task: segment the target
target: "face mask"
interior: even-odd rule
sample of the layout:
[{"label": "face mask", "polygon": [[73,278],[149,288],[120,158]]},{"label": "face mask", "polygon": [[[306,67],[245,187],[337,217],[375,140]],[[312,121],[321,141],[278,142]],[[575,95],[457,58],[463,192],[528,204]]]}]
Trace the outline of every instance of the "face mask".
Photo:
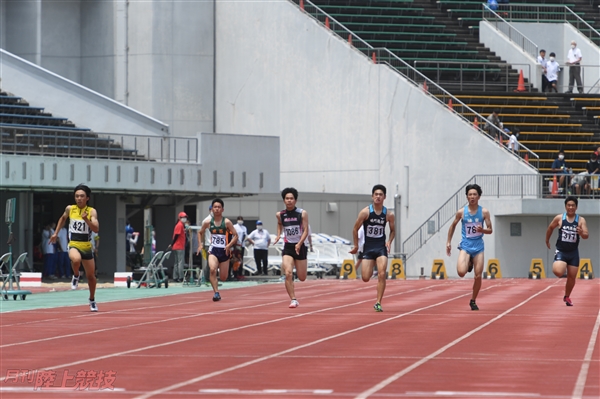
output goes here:
[{"label": "face mask", "polygon": [[180,219],[185,225],[185,223],[187,220],[187,218],[182,218]]},{"label": "face mask", "polygon": [[257,230],[260,231],[264,230],[263,229],[263,227],[261,226],[257,226]]},{"label": "face mask", "polygon": [[240,225],[243,225],[245,223],[241,220],[239,220],[236,222]]},{"label": "face mask", "polygon": [[558,158],[559,160],[563,160],[564,159],[564,155],[559,155]]},{"label": "face mask", "polygon": [[550,57],[551,58],[549,58],[551,62],[552,60],[552,63],[555,59],[555,57]]},{"label": "face mask", "polygon": [[571,45],[571,48],[574,49],[575,49],[576,45]]}]

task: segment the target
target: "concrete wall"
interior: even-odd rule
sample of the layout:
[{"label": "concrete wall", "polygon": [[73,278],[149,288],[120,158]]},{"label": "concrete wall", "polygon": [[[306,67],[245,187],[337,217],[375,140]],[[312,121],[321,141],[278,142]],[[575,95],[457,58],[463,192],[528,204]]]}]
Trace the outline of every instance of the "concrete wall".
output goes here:
[{"label": "concrete wall", "polygon": [[398,193],[402,199],[402,236],[411,233],[475,173],[533,173],[530,169],[454,115],[446,108],[385,66],[373,64],[371,60],[361,55],[344,40],[336,37],[288,1],[273,2],[220,2],[217,6],[217,130],[247,134],[258,133],[281,137],[281,187],[294,186],[301,192],[358,194],[369,195],[373,184],[382,183],[388,187],[387,207],[394,207],[393,196]]}]

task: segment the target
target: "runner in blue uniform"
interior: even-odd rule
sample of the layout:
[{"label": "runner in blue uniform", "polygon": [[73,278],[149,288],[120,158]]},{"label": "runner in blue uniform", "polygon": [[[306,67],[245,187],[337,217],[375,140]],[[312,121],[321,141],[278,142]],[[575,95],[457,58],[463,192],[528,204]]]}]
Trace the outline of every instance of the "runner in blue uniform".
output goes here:
[{"label": "runner in blue uniform", "polygon": [[[202,252],[204,244],[204,233],[208,229],[210,233],[210,246],[207,252],[208,262],[210,273],[210,282],[214,292],[213,301],[220,301],[221,297],[218,291],[217,270],[219,270],[220,280],[225,282],[229,274],[229,261],[231,254],[231,249],[237,241],[237,233],[232,223],[229,219],[223,217],[224,204],[222,200],[217,198],[212,201],[212,216],[204,220],[198,234],[199,235],[197,257]],[[227,233],[230,233],[231,239],[227,240]]]},{"label": "runner in blue uniform", "polygon": [[[372,197],[373,203],[360,211],[353,230],[353,238],[354,246],[350,252],[352,254],[356,254],[359,250],[359,239],[358,232],[362,225],[364,232],[364,243],[362,251],[361,276],[364,282],[368,282],[372,276],[375,265],[378,271],[377,300],[373,308],[378,312],[383,312],[381,304],[386,285],[387,273],[388,254],[395,236],[395,218],[393,214],[389,213],[387,209],[383,204],[386,197],[386,187],[379,184],[373,187],[372,192]],[[389,223],[389,240],[386,241],[385,227]]]},{"label": "runner in blue uniform", "polygon": [[[460,277],[464,277],[467,272],[475,271],[472,297],[470,301],[471,310],[479,310],[476,301],[482,282],[482,276],[484,265],[484,249],[483,234],[492,234],[493,230],[489,211],[478,204],[482,191],[479,185],[475,184],[471,184],[466,186],[466,193],[468,204],[457,212],[454,220],[448,232],[446,248],[447,255],[451,256],[451,242],[457,224],[462,220],[462,237],[461,242],[458,248],[460,251],[457,266],[457,272]],[[487,228],[482,227],[484,222]]]},{"label": "runner in blue uniform", "polygon": [[298,196],[297,190],[293,188],[285,188],[281,193],[286,208],[276,213],[277,223],[277,235],[273,243],[277,243],[283,231],[284,234],[284,246],[282,254],[282,272],[285,276],[285,286],[288,294],[291,300],[289,307],[294,308],[300,306],[295,295],[293,270],[295,266],[297,276],[300,281],[305,281],[307,274],[307,249],[305,242],[309,232],[308,221],[308,216],[307,211],[296,207],[296,203]]},{"label": "runner in blue uniform", "polygon": [[567,279],[565,287],[565,294],[563,300],[567,306],[573,306],[570,296],[575,284],[580,261],[578,249],[580,238],[587,239],[589,235],[585,219],[577,214],[578,200],[576,197],[570,196],[565,199],[565,206],[566,212],[555,216],[548,227],[546,234],[546,245],[550,249],[550,239],[554,229],[558,227],[558,236],[556,244],[556,249],[553,266],[553,271],[556,276],[560,278],[567,272]]}]

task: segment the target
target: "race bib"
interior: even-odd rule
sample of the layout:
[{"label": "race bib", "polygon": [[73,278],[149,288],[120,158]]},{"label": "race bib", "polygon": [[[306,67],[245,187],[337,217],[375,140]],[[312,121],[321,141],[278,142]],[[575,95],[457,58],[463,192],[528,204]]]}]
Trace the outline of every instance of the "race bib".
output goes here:
[{"label": "race bib", "polygon": [[288,239],[295,238],[299,238],[301,235],[300,226],[286,226],[285,229],[285,234]]},{"label": "race bib", "polygon": [[221,248],[225,248],[226,246],[226,239],[225,235],[215,234],[214,233],[211,237],[212,247]]},{"label": "race bib", "polygon": [[574,232],[565,231],[563,229],[561,237],[561,241],[571,243],[576,243],[577,241],[577,234],[578,233]]},{"label": "race bib", "polygon": [[374,238],[380,238],[384,236],[385,228],[384,226],[367,226],[366,231],[365,233],[367,237]]},{"label": "race bib", "polygon": [[482,222],[473,222],[469,223],[465,223],[465,226],[466,238],[470,238],[479,237],[483,235],[483,233],[481,232],[477,232],[477,228],[478,226],[482,226]]},{"label": "race bib", "polygon": [[69,227],[69,231],[70,233],[81,234],[89,234],[90,230],[88,224],[83,221],[75,220],[71,220],[70,226]]}]

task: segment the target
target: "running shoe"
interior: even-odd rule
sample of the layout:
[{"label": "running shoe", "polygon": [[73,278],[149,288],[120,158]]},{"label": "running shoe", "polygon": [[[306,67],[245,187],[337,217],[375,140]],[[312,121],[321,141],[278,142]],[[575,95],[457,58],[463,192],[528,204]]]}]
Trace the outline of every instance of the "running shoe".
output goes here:
[{"label": "running shoe", "polygon": [[299,306],[299,302],[295,299],[292,299],[290,303],[289,308],[297,308]]},{"label": "running shoe", "polygon": [[378,301],[374,306],[375,311],[378,312],[383,312],[381,305]]},{"label": "running shoe", "polygon": [[219,292],[216,292],[213,297],[213,301],[216,302],[221,300],[221,296],[220,296]]},{"label": "running shoe", "polygon": [[473,259],[471,256],[469,259],[468,268],[468,272],[472,272],[473,268]]},{"label": "running shoe", "polygon": [[72,277],[71,288],[72,290],[76,290],[78,286],[79,281],[81,274],[76,277],[74,274]]},{"label": "running shoe", "polygon": [[568,306],[573,306],[573,304],[570,298],[571,297],[564,296],[564,298],[563,299],[567,307]]},{"label": "running shoe", "polygon": [[473,300],[470,300],[470,306],[472,311],[474,311],[479,310],[479,309],[475,301],[475,300],[471,299]]},{"label": "running shoe", "polygon": [[93,312],[98,312],[98,308],[95,300],[89,300],[90,311]]}]

